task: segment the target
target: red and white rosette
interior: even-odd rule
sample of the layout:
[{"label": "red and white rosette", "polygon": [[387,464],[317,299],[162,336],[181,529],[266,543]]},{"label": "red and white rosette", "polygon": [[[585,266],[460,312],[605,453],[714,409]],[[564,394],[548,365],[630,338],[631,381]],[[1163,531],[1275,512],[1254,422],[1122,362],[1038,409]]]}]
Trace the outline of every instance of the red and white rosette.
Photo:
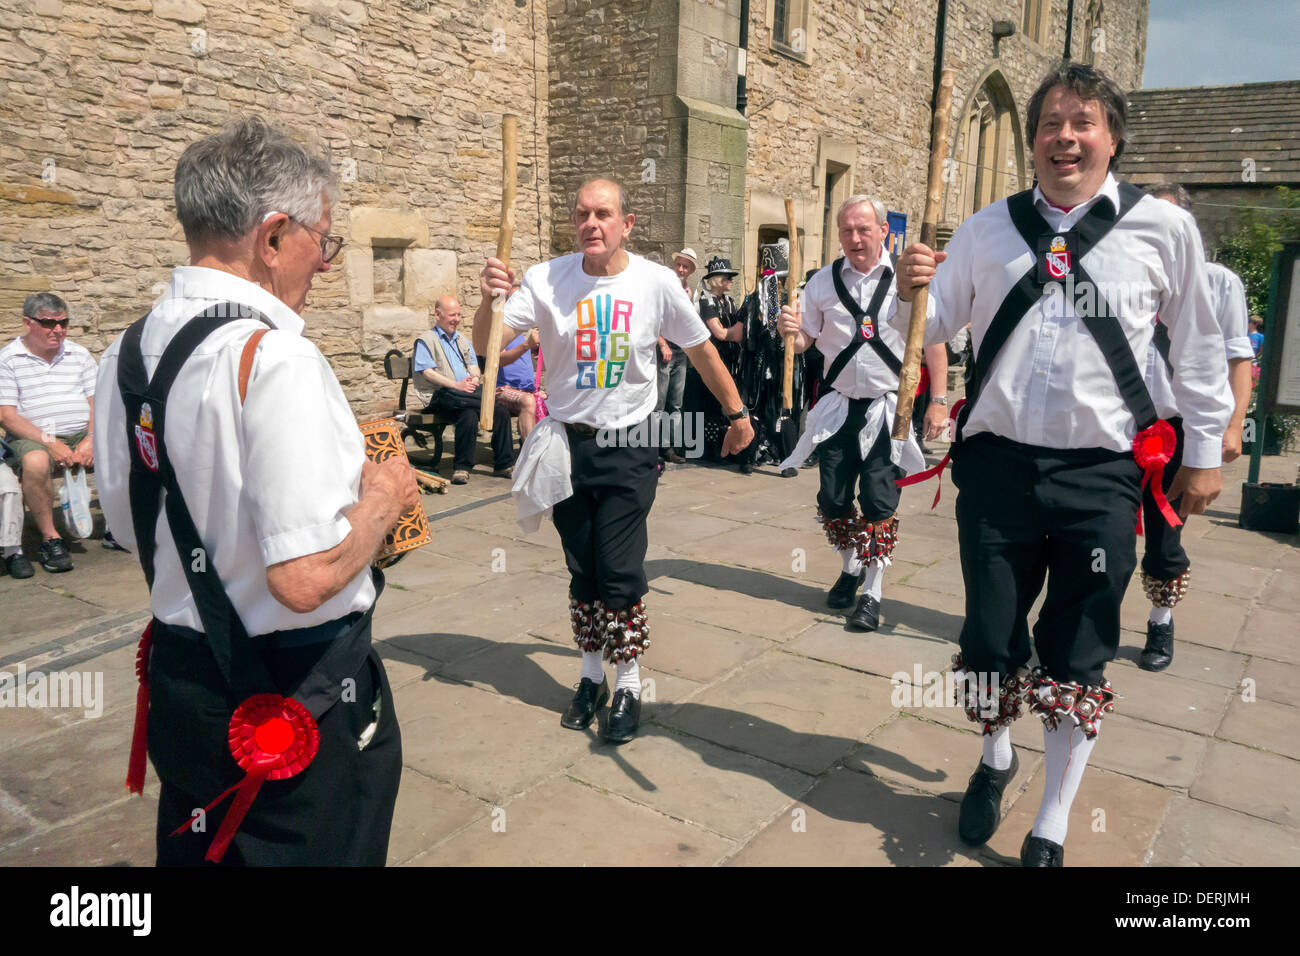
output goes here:
[{"label": "red and white rosette", "polygon": [[[1137,433],[1132,444],[1133,454],[1136,462],[1143,470],[1141,485],[1142,492],[1150,485],[1153,498],[1162,515],[1171,527],[1179,527],[1182,523],[1165,496],[1162,485],[1165,466],[1171,461],[1177,446],[1177,438],[1172,426],[1166,420],[1159,420],[1147,428]],[[1143,535],[1142,513],[1140,500],[1135,533]]]},{"label": "red and white rosette", "polygon": [[125,783],[129,793],[142,794],[146,771],[147,745],[147,724],[149,705],[148,671],[152,644],[152,618],[142,634],[137,648],[136,673],[138,681],[137,700],[127,777]]},{"label": "red and white rosette", "polygon": [[[209,811],[233,791],[237,793],[204,858],[215,863],[221,860],[264,781],[290,778],[309,766],[319,750],[320,736],[316,722],[307,709],[295,699],[268,693],[251,696],[237,708],[230,721],[228,738],[231,754],[246,774],[244,779],[218,796],[204,810]],[[189,827],[192,821],[188,820],[172,834],[177,835]]]}]

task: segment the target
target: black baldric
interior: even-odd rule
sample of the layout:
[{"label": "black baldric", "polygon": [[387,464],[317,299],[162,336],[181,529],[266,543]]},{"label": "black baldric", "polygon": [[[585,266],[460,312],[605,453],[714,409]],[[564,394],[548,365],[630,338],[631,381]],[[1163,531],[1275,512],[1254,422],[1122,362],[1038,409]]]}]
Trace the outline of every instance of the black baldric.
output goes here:
[{"label": "black baldric", "polygon": [[[842,255],[832,263],[832,277],[837,297],[853,319],[856,331],[850,344],[840,351],[824,378],[825,383],[832,386],[842,372],[863,345],[869,343],[884,363],[896,376],[901,373],[902,362],[882,341],[879,332],[878,316],[892,283],[896,266],[896,257],[890,254],[890,264],[885,269],[865,311],[849,292],[842,278],[841,272],[845,259]],[[864,317],[870,321],[873,331],[869,338],[862,336],[861,329]]]}]

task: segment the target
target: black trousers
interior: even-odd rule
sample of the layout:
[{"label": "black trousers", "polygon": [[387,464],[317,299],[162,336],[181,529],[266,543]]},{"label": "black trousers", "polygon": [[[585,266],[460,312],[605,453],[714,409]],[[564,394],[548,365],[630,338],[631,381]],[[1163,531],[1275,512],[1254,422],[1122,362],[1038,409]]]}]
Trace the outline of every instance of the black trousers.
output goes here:
[{"label": "black trousers", "polygon": [[599,599],[608,609],[622,609],[637,603],[649,589],[643,565],[648,544],[647,518],[655,497],[658,477],[658,449],[654,447],[601,447],[595,435],[585,435],[570,427],[568,437],[571,453],[573,495],[553,507],[553,521],[560,536],[571,578],[570,597],[587,603]]},{"label": "black trousers", "polygon": [[870,399],[850,399],[846,422],[833,436],[817,446],[820,475],[820,487],[817,499],[818,506],[825,518],[839,518],[848,516],[852,513],[855,485],[862,518],[870,522],[883,520],[896,512],[902,492],[894,482],[906,473],[892,463],[890,458],[891,446],[888,428],[883,428],[864,459],[861,455],[858,436],[864,423]]},{"label": "black trousers", "polygon": [[[353,677],[355,685],[319,719],[320,747],[312,763],[290,779],[264,782],[220,865],[383,866],[386,862],[391,823],[401,774],[401,739],[391,691],[382,662],[372,647]],[[206,815],[205,832],[169,834],[245,775],[230,754],[227,739],[228,722],[239,703],[225,683],[205,639],[197,632],[172,629],[156,621],[150,668],[149,755],[161,781],[157,835],[158,866],[200,866],[234,796],[228,797]],[[267,667],[281,694],[289,694],[316,665],[325,643],[267,651]],[[378,725],[364,750],[358,749],[359,738],[374,719],[375,692],[382,693]]]},{"label": "black trousers", "polygon": [[[1155,502],[1152,491],[1149,486],[1143,493],[1142,511],[1144,531],[1144,552],[1141,564],[1142,571],[1150,577],[1162,582],[1171,581],[1190,569],[1190,561],[1181,543],[1182,526],[1171,527],[1161,513]],[[1162,490],[1167,493],[1182,462],[1184,439],[1182,418],[1178,417],[1169,419],[1177,437],[1177,446],[1171,461],[1165,468],[1162,480]],[[1176,513],[1178,505],[1176,499],[1170,502]]]},{"label": "black trousers", "polygon": [[967,613],[960,637],[963,664],[970,670],[1006,675],[1027,664],[1032,656],[1027,616],[1046,580],[1047,594],[1033,631],[1033,649],[1053,680],[1097,684],[1117,650],[1120,633],[1120,605],[1136,564],[1135,528],[1141,472],[1130,454],[1097,449],[1058,450],[1029,446],[984,433],[963,440],[953,453],[952,478],[958,490],[956,513]]},{"label": "black trousers", "polygon": [[[475,445],[481,408],[482,390],[481,384],[473,393],[460,392],[449,388],[442,388],[424,411],[443,415],[455,419],[454,469],[467,471],[473,468]],[[515,461],[510,415],[499,401],[494,406],[492,441],[494,468],[499,470],[510,466]]]}]

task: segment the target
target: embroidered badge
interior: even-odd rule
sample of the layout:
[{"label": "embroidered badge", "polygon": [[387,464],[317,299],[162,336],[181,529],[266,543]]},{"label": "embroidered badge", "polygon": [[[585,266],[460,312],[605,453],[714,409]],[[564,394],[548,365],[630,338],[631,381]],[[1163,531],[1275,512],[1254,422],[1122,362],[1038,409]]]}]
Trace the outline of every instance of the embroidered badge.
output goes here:
[{"label": "embroidered badge", "polygon": [[874,325],[869,317],[864,316],[860,325],[860,332],[864,339],[870,340],[874,334]]},{"label": "embroidered badge", "polygon": [[1052,240],[1045,258],[1048,272],[1053,278],[1062,279],[1069,274],[1071,266],[1070,254],[1064,237],[1057,235]]},{"label": "embroidered badge", "polygon": [[139,422],[134,429],[138,452],[143,463],[152,471],[157,471],[159,467],[156,436],[153,430],[153,418],[151,406],[147,402],[142,404],[139,417]]}]

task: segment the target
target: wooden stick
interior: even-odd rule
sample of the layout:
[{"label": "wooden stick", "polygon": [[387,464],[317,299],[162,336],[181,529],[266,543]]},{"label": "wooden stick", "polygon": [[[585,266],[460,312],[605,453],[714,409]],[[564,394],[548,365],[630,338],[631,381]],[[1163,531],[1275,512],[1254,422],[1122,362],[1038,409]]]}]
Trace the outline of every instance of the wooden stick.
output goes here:
[{"label": "wooden stick", "polygon": [[[788,302],[792,308],[798,309],[798,290],[800,258],[798,247],[798,235],[794,210],[794,200],[788,197],[785,201],[785,208],[789,240],[788,272],[786,285],[788,294]],[[784,336],[783,387],[782,395],[784,411],[793,411],[793,376],[795,352],[794,353],[795,334]]]},{"label": "wooden stick", "polygon": [[[509,265],[515,222],[515,202],[517,182],[517,116],[507,113],[502,119],[502,196],[501,215],[496,254],[496,258]],[[504,296],[495,298],[492,304],[490,325],[482,388],[481,410],[479,427],[481,432],[491,432],[493,427],[495,404],[495,391],[504,327]]]},{"label": "wooden stick", "polygon": [[438,493],[444,493],[450,483],[447,479],[412,468],[416,479],[418,483],[430,488]]},{"label": "wooden stick", "polygon": [[[948,145],[948,132],[954,82],[953,72],[945,68],[941,74],[932,125],[932,140],[926,199],[919,241],[933,250],[936,244],[937,226],[943,195],[943,168]],[[924,341],[928,300],[928,285],[915,289],[912,300],[910,321],[897,398],[897,407],[891,434],[892,439],[905,441],[909,438],[912,426],[911,421],[915,395],[919,381]]]}]

